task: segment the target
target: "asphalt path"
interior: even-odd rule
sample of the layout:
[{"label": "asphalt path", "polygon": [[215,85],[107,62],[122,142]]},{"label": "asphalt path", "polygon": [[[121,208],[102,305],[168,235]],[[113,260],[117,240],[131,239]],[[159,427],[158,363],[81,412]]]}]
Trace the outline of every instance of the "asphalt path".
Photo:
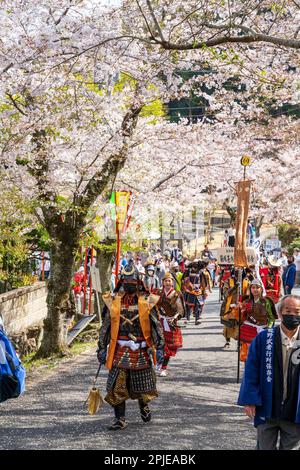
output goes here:
[{"label": "asphalt path", "polygon": [[[242,408],[236,405],[240,385],[237,381],[237,361],[236,342],[232,340],[231,350],[223,350],[224,340],[219,318],[218,292],[216,288],[208,299],[203,315],[202,324],[195,326],[192,321],[186,327],[182,326],[183,338],[183,347],[171,361],[167,377],[158,377],[157,382],[159,397],[151,403],[152,421],[146,424],[141,421],[137,401],[128,401],[126,415],[129,424],[125,430],[117,432],[107,430],[113,416],[113,410],[108,404],[104,404],[99,413],[91,417],[82,406],[98,366],[94,349],[90,349],[75,358],[65,360],[52,370],[41,370],[28,379],[26,393],[17,399],[6,401],[0,405],[0,450],[34,449],[38,450],[63,449],[67,450],[84,449],[129,450],[143,449],[170,450],[212,450],[255,449],[256,432],[250,419],[246,417]],[[99,384],[104,396],[107,372],[103,370],[100,374]],[[241,377],[243,372],[243,364],[241,364]]]}]

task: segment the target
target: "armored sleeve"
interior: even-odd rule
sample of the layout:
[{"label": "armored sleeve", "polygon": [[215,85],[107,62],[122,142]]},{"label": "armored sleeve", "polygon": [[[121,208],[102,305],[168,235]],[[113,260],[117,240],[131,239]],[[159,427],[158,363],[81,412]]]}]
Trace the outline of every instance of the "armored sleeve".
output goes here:
[{"label": "armored sleeve", "polygon": [[155,309],[153,307],[150,313],[151,334],[151,335],[154,346],[155,345],[156,349],[163,349],[165,345],[164,335],[162,326],[160,320],[158,319],[158,315]]},{"label": "armored sleeve", "polygon": [[183,318],[185,314],[183,304],[183,300],[180,293],[179,292],[176,300],[177,318],[178,319]]},{"label": "armored sleeve", "polygon": [[111,335],[110,337],[111,326],[111,322],[110,313],[108,309],[104,318],[100,331],[98,343],[98,349],[101,350],[106,349],[110,341]]}]

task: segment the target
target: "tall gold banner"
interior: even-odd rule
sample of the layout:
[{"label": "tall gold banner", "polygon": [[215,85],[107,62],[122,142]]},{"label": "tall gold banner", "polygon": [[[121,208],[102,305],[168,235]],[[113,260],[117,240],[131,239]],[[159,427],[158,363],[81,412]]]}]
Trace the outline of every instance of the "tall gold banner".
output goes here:
[{"label": "tall gold banner", "polygon": [[247,260],[246,244],[247,242],[247,228],[249,207],[250,197],[250,191],[251,181],[247,180],[244,180],[237,183],[237,193],[238,199],[237,204],[236,227],[236,231],[234,251],[234,265],[238,267],[245,267],[248,265]]}]

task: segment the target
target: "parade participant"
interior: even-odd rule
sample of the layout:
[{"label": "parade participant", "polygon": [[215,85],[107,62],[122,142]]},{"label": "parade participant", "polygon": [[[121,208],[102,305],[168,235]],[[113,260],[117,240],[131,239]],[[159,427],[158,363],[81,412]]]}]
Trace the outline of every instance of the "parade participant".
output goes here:
[{"label": "parade participant", "polygon": [[155,274],[159,280],[159,284],[160,288],[162,288],[163,278],[164,277],[166,273],[166,269],[165,264],[162,259],[163,258],[158,258],[155,262]]},{"label": "parade participant", "polygon": [[182,283],[182,288],[186,310],[186,315],[185,324],[190,320],[190,316],[193,311],[195,318],[195,326],[201,323],[200,319],[204,304],[204,302],[208,294],[207,293],[208,282],[206,277],[203,272],[204,264],[200,262],[195,261],[189,265],[189,269],[187,271],[183,276]]},{"label": "parade participant", "polygon": [[254,340],[251,345],[245,367],[245,371],[239,394],[238,405],[244,406],[247,417],[254,418],[254,425],[257,429],[257,450],[276,450],[278,438],[279,438],[279,450],[300,450],[300,363],[299,359],[300,347],[300,296],[287,295],[278,303],[278,312],[281,323],[276,327],[262,331]]},{"label": "parade participant", "polygon": [[181,292],[182,282],[183,273],[180,270],[178,262],[173,262],[171,265],[171,269],[170,271],[173,277],[174,281],[174,286],[175,290]]},{"label": "parade participant", "polygon": [[175,356],[178,349],[182,347],[182,337],[181,330],[177,323],[178,320],[184,316],[184,310],[182,301],[179,292],[175,291],[173,287],[173,279],[171,273],[166,273],[163,279],[163,287],[157,307],[159,308],[160,316],[164,334],[165,341],[164,358],[160,367],[158,367],[158,371],[162,377],[167,375],[166,371],[170,358]]},{"label": "parade participant", "polygon": [[220,294],[219,297],[221,301],[224,300],[224,291],[223,293],[224,287],[224,283],[231,277],[232,265],[223,265],[221,266],[220,266],[219,285]]},{"label": "parade participant", "polygon": [[[231,338],[237,340],[238,338],[239,314],[238,310],[239,296],[238,269],[232,268],[231,275],[224,283],[223,290],[224,299],[221,305],[220,314],[220,321],[224,326],[223,331],[223,335],[226,340],[224,347],[224,349],[230,349],[230,344]],[[242,299],[246,298],[249,291],[249,281],[245,276],[242,282]]]},{"label": "parade participant", "polygon": [[179,264],[180,271],[184,274],[186,267],[185,263],[186,263],[187,260],[188,259],[182,256],[180,259]]},{"label": "parade participant", "polygon": [[109,430],[123,430],[127,425],[125,418],[125,401],[130,398],[138,400],[142,421],[150,422],[151,415],[148,403],[158,396],[152,364],[163,360],[164,339],[161,325],[154,307],[160,296],[148,295],[144,292],[140,274],[131,261],[123,269],[114,296],[109,293],[103,295],[103,299],[108,308],[108,310],[101,328],[98,344],[97,356],[100,363],[105,364],[109,371],[105,401],[114,408],[115,418]]},{"label": "parade participant", "polygon": [[264,273],[264,277],[262,279],[266,291],[266,295],[270,298],[276,303],[278,302],[281,296],[282,284],[280,273],[280,269],[281,265],[280,261],[272,256],[268,257],[268,268],[267,273]]},{"label": "parade participant", "polygon": [[150,259],[148,259],[145,263],[144,265],[145,273],[143,280],[144,285],[146,290],[151,293],[157,294],[159,293],[160,285],[158,277],[155,274],[155,269],[154,260]]},{"label": "parade participant", "polygon": [[272,299],[267,297],[263,297],[263,291],[262,284],[258,279],[254,279],[250,285],[250,297],[242,302],[239,306],[241,309],[241,316],[240,339],[241,343],[240,352],[240,359],[243,363],[246,361],[250,344],[260,331],[264,329],[273,327],[277,315],[274,303]]},{"label": "parade participant", "polygon": [[205,259],[202,263],[201,268],[203,274],[204,274],[206,281],[206,291],[211,293],[212,292],[213,282],[210,272],[208,268],[209,261],[205,261]]},{"label": "parade participant", "polygon": [[179,263],[180,261],[181,256],[182,258],[182,254],[179,248],[177,246],[173,248],[171,252],[171,261],[177,262]]},{"label": "parade participant", "polygon": [[226,340],[224,347],[224,349],[230,349],[230,343],[232,337],[235,341],[238,337],[238,313],[237,306],[239,299],[238,271],[233,269],[232,268],[230,276],[223,284],[223,301],[221,305],[220,314],[220,321],[224,326],[223,331],[223,335]]}]

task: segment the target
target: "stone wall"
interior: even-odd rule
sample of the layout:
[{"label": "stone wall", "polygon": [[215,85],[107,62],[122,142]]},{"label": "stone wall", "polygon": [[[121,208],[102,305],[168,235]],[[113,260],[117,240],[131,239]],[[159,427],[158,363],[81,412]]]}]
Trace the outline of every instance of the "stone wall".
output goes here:
[{"label": "stone wall", "polygon": [[22,356],[34,351],[39,347],[43,332],[43,320],[47,314],[47,307],[46,302],[47,290],[45,282],[37,282],[32,286],[28,286],[13,290],[0,295],[0,314],[2,318],[5,330],[16,346],[20,355]]}]

